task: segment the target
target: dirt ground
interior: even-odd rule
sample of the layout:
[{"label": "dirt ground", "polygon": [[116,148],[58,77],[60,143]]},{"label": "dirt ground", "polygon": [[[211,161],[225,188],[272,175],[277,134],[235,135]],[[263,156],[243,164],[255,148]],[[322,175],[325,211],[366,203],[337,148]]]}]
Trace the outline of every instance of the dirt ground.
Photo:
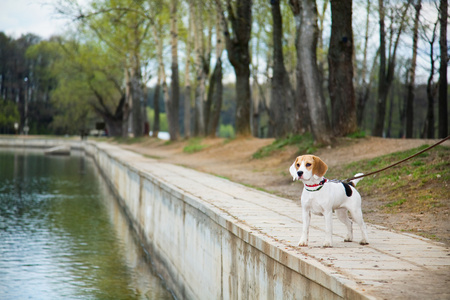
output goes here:
[{"label": "dirt ground", "polygon": [[[293,182],[288,170],[296,155],[297,147],[287,147],[273,155],[260,159],[253,159],[252,155],[260,148],[272,143],[274,139],[265,139],[249,138],[226,141],[222,139],[203,139],[202,144],[209,146],[198,152],[190,154],[183,152],[183,148],[188,144],[184,141],[170,143],[150,138],[142,142],[129,145],[119,144],[122,147],[162,161],[180,165],[226,178],[232,181],[258,188],[292,200],[299,203],[302,187],[301,182]],[[450,246],[450,197],[446,201],[446,205],[437,209],[416,213],[407,213],[403,212],[389,213],[381,211],[383,196],[382,191],[375,196],[367,197],[363,194],[363,212],[366,222],[382,226],[391,230],[402,231],[430,237]],[[372,137],[368,137],[361,139],[340,139],[332,146],[320,149],[314,153],[327,163],[330,169],[341,164],[346,164],[356,161],[373,158],[394,152],[402,151],[418,147],[424,144],[432,145],[438,140],[396,139],[387,139]],[[450,188],[447,182],[443,188],[450,192]],[[450,146],[450,140],[443,145]],[[355,170],[355,173],[360,172],[365,170]]]}]

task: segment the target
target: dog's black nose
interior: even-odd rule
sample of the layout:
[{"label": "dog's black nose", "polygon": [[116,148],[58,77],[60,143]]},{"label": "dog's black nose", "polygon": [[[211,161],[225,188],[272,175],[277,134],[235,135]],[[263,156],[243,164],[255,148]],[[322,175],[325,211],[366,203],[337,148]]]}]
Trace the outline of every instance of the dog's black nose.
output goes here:
[{"label": "dog's black nose", "polygon": [[301,177],[303,173],[303,171],[298,171],[297,173],[299,177]]}]

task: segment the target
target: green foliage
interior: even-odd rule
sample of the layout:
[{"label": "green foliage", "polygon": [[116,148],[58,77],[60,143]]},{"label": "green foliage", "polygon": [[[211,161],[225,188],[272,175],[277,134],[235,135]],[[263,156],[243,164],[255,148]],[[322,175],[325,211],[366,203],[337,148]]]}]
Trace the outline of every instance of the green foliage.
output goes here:
[{"label": "green foliage", "polygon": [[286,146],[298,146],[298,154],[305,154],[314,152],[317,149],[313,146],[314,142],[313,138],[311,134],[307,134],[303,135],[289,135],[287,138],[275,140],[272,144],[264,147],[260,149],[255,153],[253,154],[253,158],[260,159],[271,155],[276,151],[280,151]]},{"label": "green foliage", "polygon": [[206,145],[202,145],[203,138],[192,138],[190,140],[189,138],[188,144],[187,146],[183,148],[183,152],[188,153],[194,153],[202,150],[206,148],[208,146]]},{"label": "green foliage", "polygon": [[[166,133],[169,129],[168,124],[167,114],[165,113],[161,113],[160,111],[160,131],[166,131]],[[150,122],[151,126],[151,130],[153,130],[154,119],[155,113],[153,108],[147,107],[147,115],[148,119]]]},{"label": "green foliage", "polygon": [[[450,179],[450,147],[438,146],[403,163],[380,173],[365,177],[358,185],[358,189],[363,195],[377,197],[381,194],[385,202],[384,207],[391,209],[396,209],[400,207],[406,207],[412,211],[418,211],[441,206],[443,199],[448,199],[448,191],[445,187]],[[330,169],[327,174],[327,178],[334,178],[343,179],[351,177],[358,172],[368,173],[381,169],[412,155],[428,147],[429,146],[425,145],[420,147],[406,151],[398,152],[372,159],[352,163],[341,167],[337,166]]]},{"label": "green foliage", "polygon": [[392,202],[389,203],[384,206],[388,207],[393,207],[402,205],[405,201],[406,203],[406,199],[400,199],[400,200]]},{"label": "green foliage", "polygon": [[6,130],[4,131],[13,131],[14,129],[14,123],[19,123],[20,119],[20,115],[18,110],[17,107],[14,102],[10,101],[5,101],[1,99],[0,102],[0,128],[3,133],[4,129]]},{"label": "green foliage", "polygon": [[114,136],[113,141],[120,144],[126,144],[128,145],[140,143],[144,142],[146,137],[115,137]]},{"label": "green foliage", "polygon": [[234,127],[230,124],[226,125],[222,124],[220,124],[219,131],[219,137],[228,138],[234,138],[235,136],[235,132]]},{"label": "green foliage", "polygon": [[359,130],[355,132],[347,135],[347,137],[352,138],[365,138],[366,136],[366,132],[363,130]]}]

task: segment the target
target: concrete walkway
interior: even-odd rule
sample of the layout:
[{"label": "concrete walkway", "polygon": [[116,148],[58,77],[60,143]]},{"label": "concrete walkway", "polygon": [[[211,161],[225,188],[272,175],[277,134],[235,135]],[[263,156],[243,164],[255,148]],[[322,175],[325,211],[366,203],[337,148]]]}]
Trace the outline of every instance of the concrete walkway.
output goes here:
[{"label": "concrete walkway", "polygon": [[[376,299],[450,299],[450,249],[445,246],[414,235],[392,232],[378,226],[368,224],[368,230],[370,245],[361,247],[358,243],[362,236],[357,225],[354,226],[354,242],[350,243],[343,242],[346,230],[343,224],[335,218],[333,222],[333,248],[321,248],[324,237],[324,217],[313,216],[311,222],[309,247],[296,247],[301,233],[301,207],[291,201],[210,175],[193,170],[144,158],[136,158],[140,155],[135,154],[133,166],[145,172],[150,173],[161,181],[197,198],[206,206],[246,231],[249,241],[254,236],[280,249],[290,261],[300,260],[308,263],[364,297]],[[299,190],[303,187],[299,183]]]},{"label": "concrete walkway", "polygon": [[[357,242],[361,238],[359,228],[354,226],[354,243],[343,243],[345,228],[336,218],[333,223],[333,248],[321,248],[324,237],[324,222],[322,217],[312,216],[309,247],[300,248],[296,246],[301,234],[301,207],[292,201],[237,184],[221,178],[179,166],[164,163],[106,144],[100,143],[102,148],[109,148],[109,154],[118,157],[140,173],[149,174],[159,182],[182,194],[190,195],[186,203],[202,211],[210,218],[244,240],[249,244],[310,279],[344,298],[391,299],[450,299],[450,249],[442,245],[414,235],[392,232],[378,226],[368,225],[370,245],[361,247]],[[51,142],[35,140],[26,142],[23,146],[41,147],[50,146]],[[17,146],[20,141],[2,140],[1,144],[7,146]],[[75,143],[72,147],[77,146],[82,147],[81,143]],[[303,185],[299,184],[299,193]]]}]

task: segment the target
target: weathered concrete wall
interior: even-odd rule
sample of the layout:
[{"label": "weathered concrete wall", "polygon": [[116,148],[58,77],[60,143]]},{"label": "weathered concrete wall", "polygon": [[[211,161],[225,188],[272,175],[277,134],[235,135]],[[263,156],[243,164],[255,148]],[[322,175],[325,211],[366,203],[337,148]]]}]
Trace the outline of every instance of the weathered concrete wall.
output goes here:
[{"label": "weathered concrete wall", "polygon": [[[243,220],[233,216],[233,209],[239,209],[251,212],[260,217],[265,205],[283,205],[285,200],[235,184],[226,180],[181,167],[159,162],[105,143],[83,142],[69,142],[72,147],[80,147],[93,157],[107,180],[117,195],[143,244],[155,259],[157,269],[178,299],[365,299],[366,297],[350,287],[344,278],[330,275],[323,265],[314,260],[302,259],[300,253],[294,255],[277,242]],[[64,142],[21,140],[4,140],[0,143],[12,146],[50,147]],[[256,204],[246,201],[246,197],[252,198]],[[276,222],[268,216],[264,219],[270,222]]]}]

